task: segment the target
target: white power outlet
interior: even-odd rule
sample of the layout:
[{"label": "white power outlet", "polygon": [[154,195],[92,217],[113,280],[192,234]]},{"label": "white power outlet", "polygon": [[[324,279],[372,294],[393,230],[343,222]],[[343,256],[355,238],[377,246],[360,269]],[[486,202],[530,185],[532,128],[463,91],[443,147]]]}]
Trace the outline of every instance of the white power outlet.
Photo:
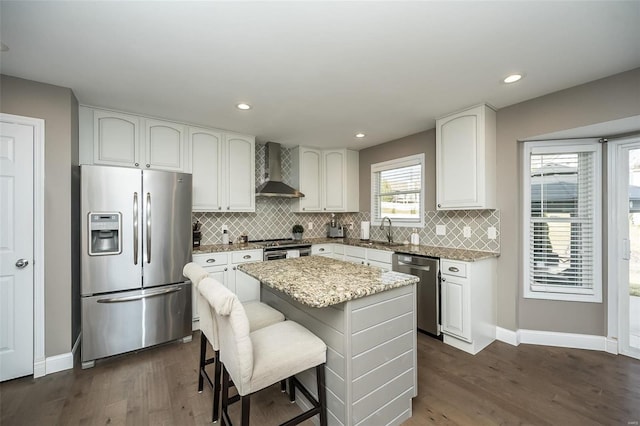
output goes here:
[{"label": "white power outlet", "polygon": [[308,222],[308,224],[307,229],[309,230],[313,230],[313,222]]},{"label": "white power outlet", "polygon": [[225,230],[228,231],[228,228],[226,224],[225,225],[221,225],[221,232],[223,233]]},{"label": "white power outlet", "polygon": [[348,228],[349,230],[353,230],[354,225],[353,222],[349,222],[351,223],[348,223]]},{"label": "white power outlet", "polygon": [[470,226],[464,226],[463,229],[463,236],[466,238],[470,238],[471,236],[471,230]]},{"label": "white power outlet", "polygon": [[442,224],[444,225],[436,225],[436,235],[438,235],[442,236],[446,235],[446,225]]},{"label": "white power outlet", "polygon": [[492,226],[487,229],[487,237],[490,239],[495,240],[497,237],[497,231],[495,227]]}]

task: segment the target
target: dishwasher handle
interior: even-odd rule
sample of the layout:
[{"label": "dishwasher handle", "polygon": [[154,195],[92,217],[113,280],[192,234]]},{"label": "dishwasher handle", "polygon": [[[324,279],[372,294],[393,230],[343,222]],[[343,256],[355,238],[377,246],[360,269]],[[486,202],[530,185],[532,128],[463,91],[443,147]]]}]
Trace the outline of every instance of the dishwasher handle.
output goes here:
[{"label": "dishwasher handle", "polygon": [[416,265],[408,263],[402,262],[403,261],[399,261],[397,262],[399,266],[406,266],[412,269],[414,269],[426,271],[431,271],[431,266],[424,266]]}]

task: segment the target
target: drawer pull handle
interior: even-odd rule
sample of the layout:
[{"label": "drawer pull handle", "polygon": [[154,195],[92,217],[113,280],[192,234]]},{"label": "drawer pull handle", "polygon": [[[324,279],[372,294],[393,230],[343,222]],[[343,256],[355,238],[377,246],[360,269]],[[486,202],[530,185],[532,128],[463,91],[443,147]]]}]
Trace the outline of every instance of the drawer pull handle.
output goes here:
[{"label": "drawer pull handle", "polygon": [[206,260],[206,263],[214,263],[216,260],[212,258],[210,258]]},{"label": "drawer pull handle", "polygon": [[245,255],[244,254],[243,259],[251,259],[252,256],[250,255]]},{"label": "drawer pull handle", "polygon": [[459,272],[459,268],[452,266],[447,269],[451,272]]},{"label": "drawer pull handle", "polygon": [[319,250],[320,252],[324,252],[326,250],[324,248],[320,248]]}]

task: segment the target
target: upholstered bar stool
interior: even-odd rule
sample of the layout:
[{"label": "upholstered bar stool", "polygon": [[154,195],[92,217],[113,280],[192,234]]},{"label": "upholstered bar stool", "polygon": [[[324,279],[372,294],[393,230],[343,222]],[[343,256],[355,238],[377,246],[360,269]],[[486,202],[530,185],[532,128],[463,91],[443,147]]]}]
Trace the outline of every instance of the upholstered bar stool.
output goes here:
[{"label": "upholstered bar stool", "polygon": [[[219,358],[219,343],[217,323],[207,300],[202,297],[198,289],[202,281],[206,279],[214,281],[202,267],[193,262],[186,265],[183,270],[183,275],[192,281],[196,297],[200,319],[200,328],[201,332],[198,385],[198,392],[202,392],[205,379],[212,388],[213,396],[212,421],[217,422],[219,415],[219,411],[221,384],[221,365]],[[267,305],[257,301],[245,302],[244,306],[251,330],[256,330],[285,320],[283,314]],[[215,362],[213,382],[205,370],[206,366]],[[208,359],[206,358],[207,340],[214,350],[214,356]]]},{"label": "upholstered bar stool", "polygon": [[[236,295],[215,280],[205,279],[199,284],[199,291],[212,307],[218,327],[221,359],[223,371],[222,384],[222,410],[221,417],[223,425],[232,425],[228,414],[229,396],[229,376],[233,380],[241,401],[241,426],[248,426],[250,413],[250,395],[289,377],[291,386],[290,395],[295,395],[295,387],[299,388],[313,406],[311,409],[282,424],[295,425],[318,414],[322,426],[327,425],[325,379],[324,368],[326,360],[326,346],[324,342],[304,327],[293,321],[279,322],[252,332],[245,307],[240,303]],[[293,376],[311,368],[316,369],[318,399],[314,398],[311,393]]]}]

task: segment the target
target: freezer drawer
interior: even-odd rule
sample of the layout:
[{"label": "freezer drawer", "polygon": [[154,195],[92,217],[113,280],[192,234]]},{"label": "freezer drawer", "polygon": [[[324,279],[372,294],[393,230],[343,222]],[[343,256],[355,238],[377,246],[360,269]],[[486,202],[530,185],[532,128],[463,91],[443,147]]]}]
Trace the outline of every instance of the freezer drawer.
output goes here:
[{"label": "freezer drawer", "polygon": [[181,284],[164,286],[149,289],[124,292],[82,298],[82,361],[85,362],[131,351],[182,338],[191,334],[192,309],[191,282]]}]

